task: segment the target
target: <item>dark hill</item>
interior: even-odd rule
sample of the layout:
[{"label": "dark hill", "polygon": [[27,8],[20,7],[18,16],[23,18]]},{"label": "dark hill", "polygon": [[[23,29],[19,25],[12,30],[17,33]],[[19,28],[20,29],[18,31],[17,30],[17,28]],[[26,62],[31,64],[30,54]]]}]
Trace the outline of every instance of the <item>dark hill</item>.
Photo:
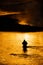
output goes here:
[{"label": "dark hill", "polygon": [[0,16],[0,31],[12,31],[25,32],[32,32],[43,31],[43,27],[39,27],[26,25],[22,25],[18,24],[18,20],[17,19],[13,19],[7,16]]}]

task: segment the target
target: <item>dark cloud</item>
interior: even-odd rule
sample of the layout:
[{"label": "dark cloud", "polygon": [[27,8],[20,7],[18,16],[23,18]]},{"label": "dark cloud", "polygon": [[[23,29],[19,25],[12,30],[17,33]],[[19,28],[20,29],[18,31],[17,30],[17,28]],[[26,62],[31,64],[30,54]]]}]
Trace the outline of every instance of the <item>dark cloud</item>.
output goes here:
[{"label": "dark cloud", "polygon": [[23,17],[28,20],[26,21],[28,24],[32,24],[34,26],[43,26],[43,4],[42,0],[10,0],[4,1],[6,0],[2,1],[4,0],[0,1],[1,5],[0,3],[0,9],[8,11],[20,11],[21,13],[20,17],[21,15],[23,19]]}]

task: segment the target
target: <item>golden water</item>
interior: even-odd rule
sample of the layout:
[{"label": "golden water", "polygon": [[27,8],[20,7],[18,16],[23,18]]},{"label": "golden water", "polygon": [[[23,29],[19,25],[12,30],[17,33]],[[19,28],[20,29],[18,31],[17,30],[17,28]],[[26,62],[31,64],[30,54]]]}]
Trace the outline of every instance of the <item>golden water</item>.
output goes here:
[{"label": "golden water", "polygon": [[[22,43],[24,39],[26,40],[28,44],[26,45],[29,46],[43,46],[43,32],[23,32],[25,33],[21,32],[0,32],[0,65],[3,65],[1,64],[6,65],[43,65],[43,48],[35,49],[37,48],[27,48],[27,53],[26,54],[30,55],[25,57],[27,58],[24,58],[24,57],[23,53],[24,55],[22,48]],[[16,56],[12,55],[10,55],[11,53],[16,54]],[[37,55],[39,56],[36,56]]]}]

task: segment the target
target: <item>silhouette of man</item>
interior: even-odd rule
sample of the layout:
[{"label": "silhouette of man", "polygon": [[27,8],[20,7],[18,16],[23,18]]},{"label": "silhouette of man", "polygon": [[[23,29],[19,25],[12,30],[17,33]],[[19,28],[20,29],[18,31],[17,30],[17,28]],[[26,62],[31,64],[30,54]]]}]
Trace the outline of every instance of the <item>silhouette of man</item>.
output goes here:
[{"label": "silhouette of man", "polygon": [[23,51],[26,52],[27,52],[27,42],[24,40],[22,44],[23,44]]}]

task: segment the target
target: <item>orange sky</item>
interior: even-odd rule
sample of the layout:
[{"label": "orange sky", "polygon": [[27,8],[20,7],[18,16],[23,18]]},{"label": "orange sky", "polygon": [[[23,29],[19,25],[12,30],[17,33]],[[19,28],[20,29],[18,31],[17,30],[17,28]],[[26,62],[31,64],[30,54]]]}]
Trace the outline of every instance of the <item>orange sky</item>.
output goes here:
[{"label": "orange sky", "polygon": [[15,14],[20,14],[20,12],[12,12],[4,11],[0,11],[0,16],[6,15]]}]

